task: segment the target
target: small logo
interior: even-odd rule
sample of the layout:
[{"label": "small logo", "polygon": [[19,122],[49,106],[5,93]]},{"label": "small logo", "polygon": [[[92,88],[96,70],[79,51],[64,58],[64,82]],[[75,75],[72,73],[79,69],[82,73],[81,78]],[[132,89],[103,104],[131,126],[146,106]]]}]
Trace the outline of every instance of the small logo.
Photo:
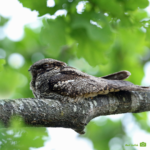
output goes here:
[{"label": "small logo", "polygon": [[141,142],[140,145],[140,147],[146,147],[146,143],[145,142]]}]

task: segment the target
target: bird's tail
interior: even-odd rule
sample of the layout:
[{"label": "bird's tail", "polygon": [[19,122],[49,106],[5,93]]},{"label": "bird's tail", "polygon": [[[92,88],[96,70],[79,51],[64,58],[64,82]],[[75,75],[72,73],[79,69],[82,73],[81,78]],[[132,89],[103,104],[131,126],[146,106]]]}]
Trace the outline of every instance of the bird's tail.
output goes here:
[{"label": "bird's tail", "polygon": [[132,83],[127,81],[117,80],[108,80],[108,86],[109,92],[125,91],[135,91],[146,92],[150,92],[150,87],[145,86],[141,86],[135,85]]}]

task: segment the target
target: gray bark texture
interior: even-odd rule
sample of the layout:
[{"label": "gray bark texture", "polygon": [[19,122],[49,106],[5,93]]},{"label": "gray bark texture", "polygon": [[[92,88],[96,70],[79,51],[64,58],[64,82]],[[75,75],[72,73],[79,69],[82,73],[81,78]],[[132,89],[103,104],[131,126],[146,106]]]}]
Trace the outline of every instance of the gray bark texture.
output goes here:
[{"label": "gray bark texture", "polygon": [[26,98],[11,100],[0,100],[0,120],[5,126],[9,128],[11,115],[12,116],[18,115],[22,117],[26,124],[34,127],[36,126],[41,127],[39,126],[46,127],[59,127],[70,128],[74,129],[77,133],[84,134],[84,127],[94,118],[98,116],[116,114],[126,113],[130,112],[133,113],[137,113],[146,111],[150,111],[150,92],[124,92],[120,92],[112,93],[105,95],[99,95],[93,98],[84,99],[80,101],[76,102],[69,102],[59,101],[56,99],[42,99],[30,98]]}]

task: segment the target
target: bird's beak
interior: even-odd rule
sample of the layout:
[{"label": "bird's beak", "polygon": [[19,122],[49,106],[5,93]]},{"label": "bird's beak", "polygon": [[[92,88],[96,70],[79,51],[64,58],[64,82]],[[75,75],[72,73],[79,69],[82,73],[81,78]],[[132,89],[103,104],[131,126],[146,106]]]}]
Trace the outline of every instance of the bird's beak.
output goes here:
[{"label": "bird's beak", "polygon": [[31,71],[31,68],[29,68],[28,71]]}]

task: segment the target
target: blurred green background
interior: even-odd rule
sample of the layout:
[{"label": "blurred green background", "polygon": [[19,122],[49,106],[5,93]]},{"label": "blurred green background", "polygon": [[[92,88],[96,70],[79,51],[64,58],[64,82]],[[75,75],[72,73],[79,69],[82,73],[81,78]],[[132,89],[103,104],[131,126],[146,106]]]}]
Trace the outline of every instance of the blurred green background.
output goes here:
[{"label": "blurred green background", "polygon": [[[91,0],[87,1],[73,0],[38,0],[40,1],[32,0],[15,0],[13,1],[19,5],[23,5],[22,9],[27,8],[34,12],[38,13],[37,19],[34,24],[32,21],[24,26],[22,37],[14,41],[13,37],[19,32],[19,28],[14,30],[11,39],[6,33],[6,29],[11,22],[12,18],[0,13],[0,99],[11,99],[33,97],[31,90],[29,88],[31,77],[27,69],[35,62],[44,58],[51,58],[60,60],[65,62],[69,65],[77,68],[92,75],[101,76],[122,70],[126,70],[130,71],[132,75],[128,80],[136,84],[141,85],[141,82],[144,76],[144,65],[150,61],[150,16],[145,9],[149,6],[149,0]],[[133,114],[125,114],[118,117],[120,119],[113,119],[105,116],[97,118],[89,123],[87,126],[85,135],[78,138],[89,139],[92,143],[94,150],[133,149],[138,149],[136,147],[131,146],[127,148],[124,144],[139,144],[144,138],[139,137],[139,141],[134,141],[134,137],[129,132],[136,128],[135,132],[143,131],[146,135],[150,133],[149,113],[143,112],[145,113]],[[21,125],[17,125],[17,120],[13,118],[12,127],[8,129],[1,129],[0,136],[0,148],[3,150],[11,149],[16,150],[25,150],[33,148],[39,148],[44,146],[44,142],[49,140],[48,132],[46,128],[20,128]],[[24,16],[20,15],[20,19],[16,20],[16,26],[19,25]],[[10,1],[8,0],[8,6],[6,11],[9,11]],[[0,1],[0,5],[4,4],[4,0]],[[20,10],[17,10],[18,15]],[[30,15],[26,16],[30,18]],[[16,129],[11,128],[16,127]]]}]

